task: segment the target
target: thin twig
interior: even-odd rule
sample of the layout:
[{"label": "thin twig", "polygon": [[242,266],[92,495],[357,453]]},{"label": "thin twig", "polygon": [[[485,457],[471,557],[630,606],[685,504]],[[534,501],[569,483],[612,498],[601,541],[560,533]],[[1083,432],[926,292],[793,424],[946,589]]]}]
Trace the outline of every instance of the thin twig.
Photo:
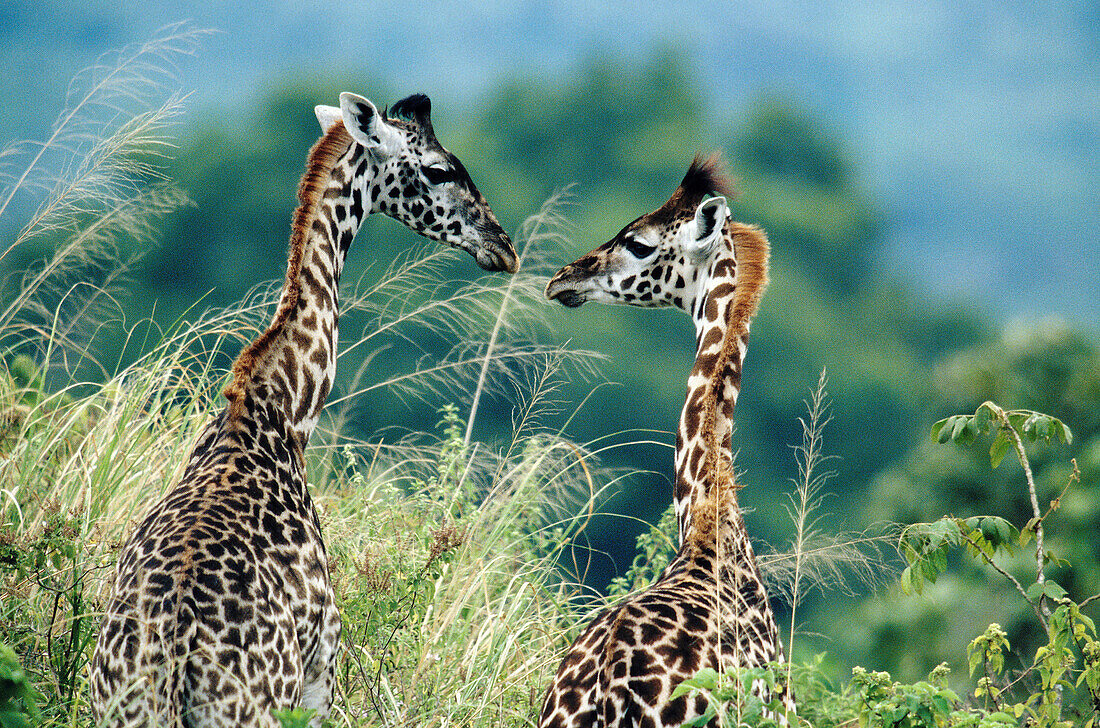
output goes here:
[{"label": "thin twig", "polygon": [[[1026,454],[1022,440],[1014,428],[1009,425],[1006,418],[1004,425],[1013,441],[1018,458],[1023,468],[1028,486],[1028,490],[1034,518],[1036,519],[1036,543],[1037,583],[1041,584],[1045,583],[1044,564],[1044,531],[1042,523],[1043,516],[1038,503],[1036,488],[1030,464]],[[1045,614],[1049,616],[1049,609],[1040,598],[1040,603]]]},{"label": "thin twig", "polygon": [[1028,598],[1026,591],[1018,580],[1008,572],[996,564],[980,547],[974,540],[960,530],[962,536],[982,557],[989,565],[1012,582],[1028,604],[1032,607],[1045,631],[1048,627],[1047,622],[1039,608],[1032,600]]}]

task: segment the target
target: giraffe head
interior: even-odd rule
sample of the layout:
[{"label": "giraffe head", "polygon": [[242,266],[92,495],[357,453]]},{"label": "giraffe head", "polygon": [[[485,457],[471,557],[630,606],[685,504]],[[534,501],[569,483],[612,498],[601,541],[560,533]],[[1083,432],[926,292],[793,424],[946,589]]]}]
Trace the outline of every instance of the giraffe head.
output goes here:
[{"label": "giraffe head", "polygon": [[729,212],[726,199],[711,193],[732,194],[732,185],[721,169],[720,159],[716,155],[704,160],[696,158],[682,181],[668,201],[659,208],[632,221],[612,239],[559,271],[550,281],[546,290],[547,297],[571,308],[590,300],[608,303],[622,303],[646,307],[677,306],[692,314],[714,252],[721,244]]},{"label": "giraffe head", "polygon": [[325,131],[341,121],[353,140],[348,157],[352,166],[353,181],[366,212],[381,212],[394,218],[426,237],[468,251],[485,270],[515,272],[519,261],[508,236],[458,158],[443,147],[436,138],[430,118],[431,104],[427,96],[416,94],[397,102],[389,112],[380,112],[367,98],[347,92],[340,94],[340,107],[316,106],[315,113]]}]

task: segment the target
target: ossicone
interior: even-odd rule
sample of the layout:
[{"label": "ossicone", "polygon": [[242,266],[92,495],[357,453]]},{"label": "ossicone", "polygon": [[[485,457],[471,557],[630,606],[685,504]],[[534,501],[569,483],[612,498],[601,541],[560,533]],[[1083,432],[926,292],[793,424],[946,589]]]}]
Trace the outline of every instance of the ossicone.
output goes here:
[{"label": "ossicone", "polygon": [[428,96],[417,93],[409,96],[396,102],[388,112],[389,118],[410,121],[424,128],[431,128],[431,102]]}]

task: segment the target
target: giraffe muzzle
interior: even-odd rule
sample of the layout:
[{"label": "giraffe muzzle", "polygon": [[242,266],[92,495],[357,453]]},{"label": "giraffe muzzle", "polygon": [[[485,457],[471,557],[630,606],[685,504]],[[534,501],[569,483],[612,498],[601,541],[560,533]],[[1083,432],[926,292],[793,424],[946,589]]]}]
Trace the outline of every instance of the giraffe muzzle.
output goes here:
[{"label": "giraffe muzzle", "polygon": [[574,287],[571,281],[567,280],[567,276],[570,271],[570,267],[566,267],[552,278],[548,283],[545,293],[548,299],[556,301],[569,308],[575,308],[580,306],[587,300],[585,295]]},{"label": "giraffe muzzle", "polygon": [[480,239],[474,240],[468,245],[464,243],[460,246],[467,250],[474,258],[479,267],[490,272],[506,272],[510,274],[517,273],[519,266],[519,260],[509,237],[498,224],[488,229],[479,229]]},{"label": "giraffe muzzle", "polygon": [[518,259],[505,238],[507,247],[496,247],[491,249],[484,246],[477,249],[474,256],[478,265],[486,271],[496,272],[501,271],[513,274],[518,271]]}]

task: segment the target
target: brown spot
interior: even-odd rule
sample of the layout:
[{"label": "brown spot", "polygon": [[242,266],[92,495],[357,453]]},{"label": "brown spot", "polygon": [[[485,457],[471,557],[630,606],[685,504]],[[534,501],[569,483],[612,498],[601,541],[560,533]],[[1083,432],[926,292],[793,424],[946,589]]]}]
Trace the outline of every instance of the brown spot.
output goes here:
[{"label": "brown spot", "polygon": [[699,351],[705,351],[721,342],[723,337],[723,333],[719,327],[713,327],[708,329],[698,347]]},{"label": "brown spot", "polygon": [[719,260],[716,264],[712,275],[717,278],[728,277],[732,277],[736,274],[737,263],[735,258],[724,258]]},{"label": "brown spot", "polygon": [[668,726],[676,726],[680,725],[685,721],[686,715],[686,697],[681,697],[666,704],[662,709],[660,714],[662,724]]},{"label": "brown spot", "polygon": [[705,307],[705,315],[708,321],[712,322],[718,320],[719,310],[719,306],[718,299],[713,296],[708,296]]},{"label": "brown spot", "polygon": [[722,282],[713,287],[709,295],[710,298],[716,301],[722,301],[729,297],[734,292],[735,287],[732,283],[726,282]]}]

